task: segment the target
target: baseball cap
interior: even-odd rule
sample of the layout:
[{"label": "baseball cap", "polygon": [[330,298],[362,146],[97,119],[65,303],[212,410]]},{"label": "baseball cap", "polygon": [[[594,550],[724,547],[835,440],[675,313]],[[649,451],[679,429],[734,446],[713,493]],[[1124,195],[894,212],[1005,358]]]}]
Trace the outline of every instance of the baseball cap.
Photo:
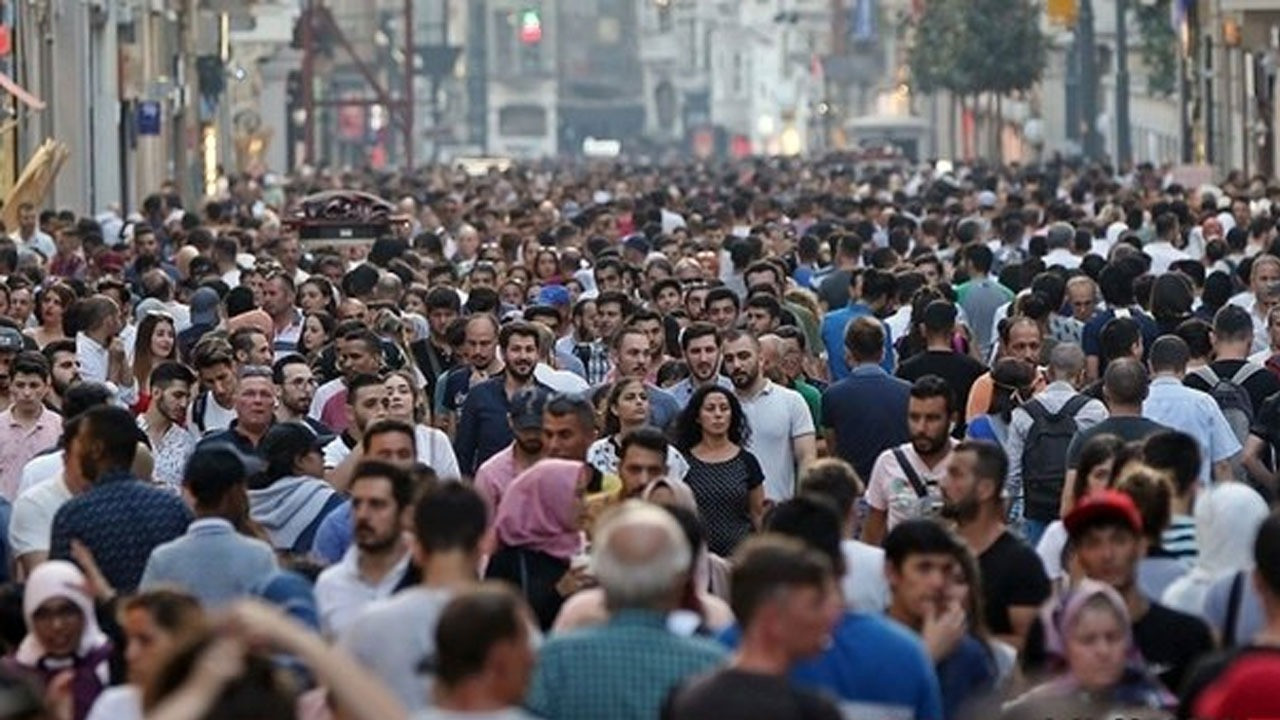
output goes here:
[{"label": "baseball cap", "polygon": [[985,190],[978,193],[977,200],[979,206],[985,208],[992,208],[996,206],[997,202],[997,197],[995,193],[989,190]]},{"label": "baseball cap", "polygon": [[571,303],[571,297],[568,289],[561,285],[554,284],[543,286],[539,291],[537,298],[537,304],[558,307],[568,307]]},{"label": "baseball cap", "polygon": [[1105,490],[1092,493],[1083,498],[1064,519],[1064,525],[1070,537],[1075,537],[1088,528],[1101,523],[1118,524],[1125,525],[1139,535],[1143,532],[1141,516],[1133,500],[1128,494],[1115,490]]},{"label": "baseball cap", "polygon": [[183,485],[190,487],[197,496],[204,494],[196,488],[212,488],[244,482],[250,477],[262,472],[266,467],[261,458],[243,452],[230,442],[220,442],[216,441],[199,444],[188,460],[183,477]]},{"label": "baseball cap", "polygon": [[216,291],[207,287],[201,287],[194,292],[190,299],[190,312],[192,324],[215,324],[218,319],[218,313],[219,297]]},{"label": "baseball cap", "polygon": [[647,254],[651,248],[649,241],[643,235],[637,234],[633,234],[625,239],[623,243],[624,247],[639,252]]},{"label": "baseball cap", "polygon": [[524,430],[542,427],[543,408],[548,397],[547,391],[540,387],[532,387],[520,390],[512,397],[509,413],[512,425],[518,430]]},{"label": "baseball cap", "polygon": [[23,350],[25,346],[21,333],[16,329],[6,326],[0,326],[0,351],[13,352],[19,352]]},{"label": "baseball cap", "polygon": [[321,450],[337,436],[317,434],[308,424],[300,422],[284,422],[273,425],[260,442],[259,451],[270,463],[273,459],[287,458],[291,459],[310,450]]},{"label": "baseball cap", "polygon": [[135,321],[140,323],[145,318],[149,315],[155,313],[163,313],[167,312],[167,308],[163,302],[156,298],[147,298],[138,303],[134,310]]}]

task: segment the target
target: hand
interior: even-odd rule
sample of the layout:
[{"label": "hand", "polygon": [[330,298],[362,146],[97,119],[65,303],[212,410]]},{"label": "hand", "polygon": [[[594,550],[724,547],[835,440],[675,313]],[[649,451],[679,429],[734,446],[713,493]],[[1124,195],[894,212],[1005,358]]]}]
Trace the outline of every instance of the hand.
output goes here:
[{"label": "hand", "polygon": [[946,657],[956,646],[967,632],[967,615],[958,602],[949,602],[943,607],[939,608],[935,606],[926,616],[921,633],[931,658],[938,661]]},{"label": "hand", "polygon": [[102,572],[89,548],[78,539],[71,539],[71,552],[72,558],[81,569],[86,578],[85,591],[92,597],[103,602],[108,601],[116,596],[116,591]]},{"label": "hand", "polygon": [[556,584],[555,589],[561,596],[566,598],[581,590],[595,585],[595,579],[586,567],[572,568],[562,576]]},{"label": "hand", "polygon": [[291,619],[275,606],[258,600],[246,599],[235,603],[228,611],[225,620],[227,628],[234,636],[239,637],[253,645],[279,645],[293,627]]},{"label": "hand", "polygon": [[214,640],[197,658],[188,682],[212,695],[219,693],[231,681],[238,677],[244,672],[246,647],[242,641],[236,638],[221,637]]},{"label": "hand", "polygon": [[122,362],[126,357],[124,344],[119,336],[114,336],[109,342],[108,346],[109,360]]},{"label": "hand", "polygon": [[66,670],[57,674],[50,680],[45,689],[45,701],[53,716],[61,720],[71,720],[74,716],[74,698],[72,690],[72,686],[75,676],[74,671]]}]

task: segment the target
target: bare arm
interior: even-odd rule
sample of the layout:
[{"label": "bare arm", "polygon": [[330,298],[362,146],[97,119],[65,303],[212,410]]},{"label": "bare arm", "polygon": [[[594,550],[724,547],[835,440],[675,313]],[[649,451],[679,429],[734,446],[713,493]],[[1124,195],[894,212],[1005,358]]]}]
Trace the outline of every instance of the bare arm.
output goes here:
[{"label": "bare arm", "polygon": [[1087,380],[1090,382],[1097,380],[1099,373],[1099,360],[1098,356],[1086,356],[1086,372]]},{"label": "bare arm", "polygon": [[363,460],[363,453],[361,445],[357,444],[342,462],[335,467],[325,472],[325,480],[338,491],[345,493],[348,489],[356,467]]},{"label": "bare arm", "polygon": [[1229,459],[1214,462],[1212,468],[1212,476],[1215,481],[1221,482],[1230,481],[1235,479],[1234,473]]},{"label": "bare arm", "polygon": [[1250,434],[1246,440],[1243,452],[1243,464],[1246,470],[1254,479],[1268,487],[1274,488],[1276,483],[1275,473],[1268,469],[1263,461],[1263,456],[1268,449],[1266,441],[1257,435]]},{"label": "bare arm", "polygon": [[1060,499],[1060,516],[1064,517],[1069,513],[1072,504],[1071,500],[1072,492],[1078,472],[1074,469],[1069,469],[1066,474]]},{"label": "bare arm", "polygon": [[23,554],[17,558],[17,565],[22,578],[29,577],[33,570],[48,559],[49,551],[34,551]]},{"label": "bare arm", "polygon": [[1000,639],[1010,644],[1016,649],[1021,651],[1027,635],[1031,626],[1038,614],[1038,608],[1034,606],[1011,606],[1007,609],[1012,630],[1012,634],[1007,636],[1000,636]]},{"label": "bare arm", "polygon": [[796,458],[797,464],[797,473],[803,473],[817,458],[817,448],[816,439],[814,434],[806,434],[793,439],[793,452]]},{"label": "bare arm", "polygon": [[887,521],[887,511],[873,508],[869,508],[868,515],[862,529],[861,541],[865,543],[877,546],[881,544],[886,533]]},{"label": "bare arm", "polygon": [[756,531],[760,531],[762,527],[765,508],[765,497],[763,485],[759,485],[750,490],[748,497],[749,512],[752,522],[753,527]]}]

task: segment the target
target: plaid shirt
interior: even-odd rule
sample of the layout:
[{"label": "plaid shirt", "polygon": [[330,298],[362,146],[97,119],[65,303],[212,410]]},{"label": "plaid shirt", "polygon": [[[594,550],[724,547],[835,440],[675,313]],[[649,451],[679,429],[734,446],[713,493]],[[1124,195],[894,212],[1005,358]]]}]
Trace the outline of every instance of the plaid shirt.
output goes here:
[{"label": "plaid shirt", "polygon": [[645,610],[620,610],[605,625],[571,632],[551,638],[541,649],[527,701],[529,709],[540,716],[560,720],[651,720],[658,717],[662,703],[671,689],[685,679],[717,667],[726,660],[726,650],[710,640],[678,636],[667,630],[665,614]]}]

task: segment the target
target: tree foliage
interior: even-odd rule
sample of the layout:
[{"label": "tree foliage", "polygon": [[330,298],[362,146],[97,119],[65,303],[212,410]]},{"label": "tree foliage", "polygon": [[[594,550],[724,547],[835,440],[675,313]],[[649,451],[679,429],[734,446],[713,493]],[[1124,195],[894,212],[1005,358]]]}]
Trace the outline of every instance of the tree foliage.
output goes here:
[{"label": "tree foliage", "polygon": [[945,90],[961,95],[990,92],[1002,95],[1029,89],[1040,80],[1046,63],[1047,40],[1039,28],[1040,5],[1032,0],[929,0],[915,26],[915,39],[909,54],[909,65],[915,87],[922,92]]},{"label": "tree foliage", "polygon": [[1147,71],[1147,86],[1150,93],[1156,96],[1170,96],[1176,92],[1178,39],[1170,22],[1170,0],[1158,0],[1151,5],[1131,2],[1130,6],[1134,12],[1139,29],[1138,53]]}]

